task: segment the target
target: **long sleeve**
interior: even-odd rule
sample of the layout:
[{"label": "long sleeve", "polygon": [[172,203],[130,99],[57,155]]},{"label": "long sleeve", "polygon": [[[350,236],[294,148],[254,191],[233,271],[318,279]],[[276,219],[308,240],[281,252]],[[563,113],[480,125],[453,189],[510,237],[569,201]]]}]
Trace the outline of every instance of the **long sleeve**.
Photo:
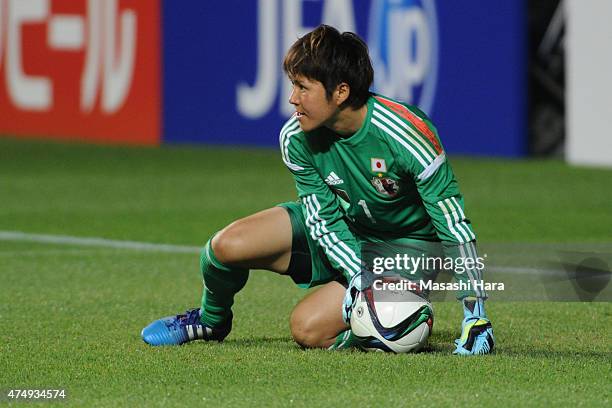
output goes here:
[{"label": "long sleeve", "polygon": [[304,213],[308,232],[312,238],[323,250],[332,266],[343,274],[349,282],[351,277],[360,272],[361,268],[360,248],[359,244],[345,222],[339,199],[327,185],[309,160],[310,153],[302,140],[296,136],[301,131],[296,121],[290,121],[281,131],[280,140],[282,157],[284,162],[293,175]]},{"label": "long sleeve", "polygon": [[422,141],[433,153],[429,161],[417,160],[409,158],[407,166],[413,178],[426,210],[430,217],[437,234],[443,245],[445,256],[457,260],[461,259],[464,266],[456,267],[454,271],[455,278],[459,281],[470,281],[473,291],[463,291],[458,293],[458,297],[470,296],[487,297],[485,293],[474,283],[482,281],[482,270],[477,264],[478,255],[476,247],[476,235],[473,230],[471,223],[465,212],[463,197],[459,190],[458,184],[451,167],[447,160],[435,129],[427,119],[419,119],[423,121],[419,129]]},{"label": "long sleeve", "polygon": [[474,293],[467,292],[459,293],[459,297],[474,295],[478,297],[486,297],[485,293],[474,283],[482,281],[482,271],[478,266],[477,260],[476,237],[470,221],[465,214],[463,198],[459,190],[454,176],[449,164],[445,162],[429,178],[416,180],[417,186],[426,209],[431,219],[437,233],[443,244],[445,256],[455,260],[462,259],[463,265],[455,268],[454,275],[458,281],[470,281]]}]

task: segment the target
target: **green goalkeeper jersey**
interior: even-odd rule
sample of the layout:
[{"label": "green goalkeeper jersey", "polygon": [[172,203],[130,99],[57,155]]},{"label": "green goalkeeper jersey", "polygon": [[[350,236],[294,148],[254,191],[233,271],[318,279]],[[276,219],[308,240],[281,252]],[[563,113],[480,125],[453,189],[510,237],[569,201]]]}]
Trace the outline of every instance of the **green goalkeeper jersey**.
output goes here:
[{"label": "green goalkeeper jersey", "polygon": [[452,169],[448,162],[435,128],[425,114],[416,108],[373,93],[367,103],[367,115],[360,129],[350,137],[343,138],[324,126],[307,133],[302,131],[295,116],[287,121],[280,132],[280,145],[283,161],[293,174],[310,236],[320,245],[333,267],[341,272],[349,279],[361,270],[361,242],[381,242],[398,238],[409,238],[427,241],[442,241],[447,255],[459,255],[461,245],[476,239],[470,222],[465,215],[462,196]]}]

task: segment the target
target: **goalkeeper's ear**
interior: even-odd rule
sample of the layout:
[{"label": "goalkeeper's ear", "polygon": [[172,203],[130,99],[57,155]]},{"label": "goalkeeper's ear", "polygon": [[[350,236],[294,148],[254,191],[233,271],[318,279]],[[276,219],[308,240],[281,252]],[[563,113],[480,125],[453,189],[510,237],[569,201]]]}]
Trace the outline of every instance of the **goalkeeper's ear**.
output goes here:
[{"label": "goalkeeper's ear", "polygon": [[350,95],[350,87],[347,83],[343,82],[338,84],[335,89],[332,95],[332,99],[337,106],[343,108],[345,107],[344,104],[348,99]]}]

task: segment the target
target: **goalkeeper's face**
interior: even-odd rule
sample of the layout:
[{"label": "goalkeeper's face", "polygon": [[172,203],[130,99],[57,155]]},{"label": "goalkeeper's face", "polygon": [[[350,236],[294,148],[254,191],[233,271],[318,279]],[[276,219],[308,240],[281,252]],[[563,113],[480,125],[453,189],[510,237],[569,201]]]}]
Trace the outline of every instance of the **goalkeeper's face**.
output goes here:
[{"label": "goalkeeper's face", "polygon": [[320,81],[312,80],[300,75],[292,79],[292,92],[289,101],[295,108],[297,117],[301,128],[305,133],[324,126],[334,129],[334,124],[337,120],[338,115],[341,111],[339,107],[346,98],[344,94],[346,90],[339,89],[343,86],[339,85],[329,98],[323,85]]}]

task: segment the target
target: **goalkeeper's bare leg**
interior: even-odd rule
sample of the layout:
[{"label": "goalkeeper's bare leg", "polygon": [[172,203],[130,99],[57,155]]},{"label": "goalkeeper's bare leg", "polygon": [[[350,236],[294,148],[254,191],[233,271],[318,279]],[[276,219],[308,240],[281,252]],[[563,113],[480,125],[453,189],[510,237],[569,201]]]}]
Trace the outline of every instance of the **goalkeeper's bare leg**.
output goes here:
[{"label": "goalkeeper's bare leg", "polygon": [[[200,258],[200,265],[205,284],[201,308],[189,310],[184,314],[163,318],[155,321],[143,329],[142,336],[145,342],[152,345],[179,345],[196,339],[221,341],[231,332],[232,314],[231,310],[235,294],[245,286],[249,273],[249,269],[263,269],[287,275],[292,253],[292,226],[287,210],[281,207],[274,207],[235,221],[220,231],[205,245]],[[333,343],[336,336],[346,328],[341,316],[341,305],[344,289],[339,283],[333,282],[311,294],[298,304],[291,318],[291,329],[295,340],[304,347],[326,347]]]}]

